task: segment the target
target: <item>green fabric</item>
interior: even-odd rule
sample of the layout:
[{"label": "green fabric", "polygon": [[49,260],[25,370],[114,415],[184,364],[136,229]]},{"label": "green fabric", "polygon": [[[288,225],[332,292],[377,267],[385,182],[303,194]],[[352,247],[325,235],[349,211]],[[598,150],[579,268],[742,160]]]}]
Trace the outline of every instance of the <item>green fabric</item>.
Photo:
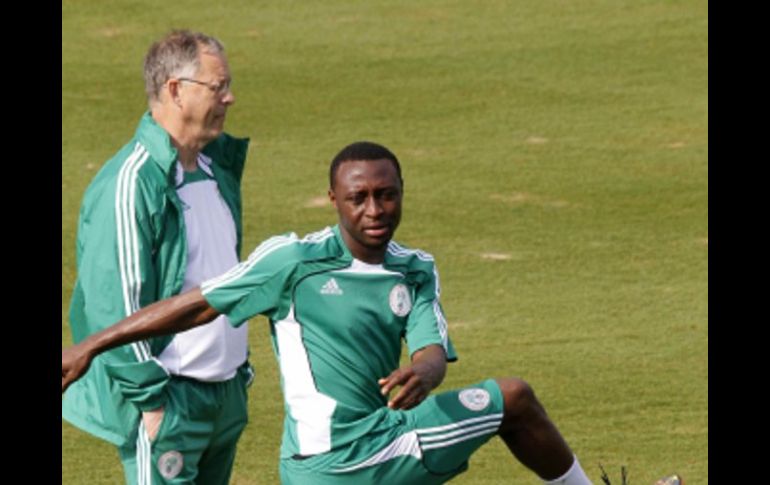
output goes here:
[{"label": "green fabric", "polygon": [[260,313],[270,318],[274,350],[279,361],[286,402],[285,425],[281,457],[319,453],[352,443],[368,433],[387,428],[385,399],[376,382],[398,367],[402,340],[406,341],[411,353],[430,345],[443,345],[449,360],[456,360],[455,350],[446,332],[446,324],[438,297],[437,274],[432,256],[420,251],[409,250],[391,242],[382,267],[352,268],[353,258],[335,226],[300,239],[293,235],[277,236],[262,243],[245,261],[225,275],[203,282],[202,291],[210,305],[226,315],[235,326]]},{"label": "green fabric", "polygon": [[[134,137],[102,167],[87,189],[81,205],[76,246],[78,275],[70,306],[70,324],[74,341],[79,342],[88,336],[121,320],[141,307],[179,293],[183,285],[187,256],[186,235],[182,205],[174,187],[176,152],[167,133],[152,118],[149,112],[141,118]],[[164,402],[164,381],[158,372],[164,372],[151,357],[163,351],[173,337],[164,336],[112,349],[95,359],[88,373],[66,391],[62,404],[62,417],[82,429],[117,445],[134,438],[140,409],[150,409]],[[223,133],[202,151],[213,160],[211,167],[220,190],[232,213],[236,225],[239,251],[242,237],[240,183],[249,139],[238,139]]]},{"label": "green fabric", "polygon": [[204,170],[199,167],[197,167],[195,171],[191,172],[183,171],[183,183],[176,188],[178,189],[185,185],[192,183],[203,181],[211,180],[211,177]]},{"label": "green fabric", "polygon": [[[152,477],[148,483],[157,484],[177,483],[220,484],[229,483],[238,440],[248,420],[247,389],[249,382],[249,364],[243,364],[234,378],[221,382],[208,383],[172,376],[165,392],[168,396],[164,409],[164,415],[155,437],[151,442],[144,432],[140,432],[139,441],[150,450],[150,459],[143,459],[141,453],[137,454],[137,442],[129,442],[119,448],[119,452],[128,484],[138,483],[137,476],[141,470]],[[164,474],[158,469],[165,465]]]},{"label": "green fabric", "polygon": [[169,379],[169,375],[153,360],[147,360],[142,362],[119,364],[105,364],[106,372],[120,387],[124,397],[130,401],[135,402],[140,411],[148,411],[156,409],[165,404],[166,397],[163,390]]},{"label": "green fabric", "polygon": [[[503,414],[504,400],[498,384],[492,378],[469,386],[430,396],[417,407],[407,411],[387,410],[384,422],[389,424],[377,433],[370,433],[350,445],[304,459],[282,458],[280,466],[282,485],[347,485],[390,484],[417,485],[442,484],[467,470],[470,456],[496,434]],[[483,408],[474,410],[462,404],[460,394],[468,390],[485,393],[489,400]]]}]

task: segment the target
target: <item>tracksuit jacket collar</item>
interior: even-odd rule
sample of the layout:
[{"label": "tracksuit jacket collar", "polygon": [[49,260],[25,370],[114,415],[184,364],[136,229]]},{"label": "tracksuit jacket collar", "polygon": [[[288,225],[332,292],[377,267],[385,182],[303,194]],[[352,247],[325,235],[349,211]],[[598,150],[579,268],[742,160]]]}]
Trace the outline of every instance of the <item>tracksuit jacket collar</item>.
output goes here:
[{"label": "tracksuit jacket collar", "polygon": [[152,117],[150,111],[146,111],[142,117],[136,131],[135,137],[148,151],[151,157],[162,169],[168,176],[178,157],[177,149],[172,144],[168,132],[159,125]]}]

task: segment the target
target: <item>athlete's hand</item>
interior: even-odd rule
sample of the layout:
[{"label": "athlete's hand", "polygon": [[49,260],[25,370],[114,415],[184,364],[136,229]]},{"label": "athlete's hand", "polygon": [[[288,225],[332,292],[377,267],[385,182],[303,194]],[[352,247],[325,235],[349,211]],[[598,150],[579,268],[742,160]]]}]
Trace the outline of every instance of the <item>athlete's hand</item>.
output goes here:
[{"label": "athlete's hand", "polygon": [[432,388],[413,367],[410,365],[395,370],[389,376],[379,379],[378,383],[381,387],[381,394],[388,395],[396,386],[401,386],[401,388],[392,399],[388,400],[388,407],[392,409],[409,409],[421,403],[429,394]]},{"label": "athlete's hand", "polygon": [[83,375],[88,369],[92,358],[89,353],[82,345],[78,344],[64,349],[62,349],[62,393],[66,390],[69,385]]},{"label": "athlete's hand", "polygon": [[392,409],[409,409],[418,405],[429,395],[430,391],[440,384],[443,379],[446,369],[446,355],[443,347],[436,345],[430,345],[415,352],[412,356],[412,363],[395,370],[388,376],[378,380],[383,395],[388,395],[396,386],[402,386],[398,393],[388,401],[388,407]]},{"label": "athlete's hand", "polygon": [[164,416],[164,409],[162,406],[154,410],[142,412],[142,419],[148,436],[151,441],[156,437]]}]

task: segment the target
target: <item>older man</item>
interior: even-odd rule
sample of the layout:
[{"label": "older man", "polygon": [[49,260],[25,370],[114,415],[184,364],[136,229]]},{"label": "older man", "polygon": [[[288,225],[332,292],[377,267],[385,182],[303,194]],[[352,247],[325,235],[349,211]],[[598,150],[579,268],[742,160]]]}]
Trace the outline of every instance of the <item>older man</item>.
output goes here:
[{"label": "older man", "polygon": [[[175,30],[151,46],[143,64],[149,111],[143,115],[133,138],[104,165],[86,191],[80,213],[77,243],[77,280],[69,312],[74,341],[78,342],[155,301],[179,294],[224,271],[238,262],[241,239],[241,178],[249,140],[236,139],[222,132],[227,111],[234,102],[229,68],[221,41],[201,33]],[[225,484],[229,481],[237,441],[247,421],[247,387],[253,374],[247,360],[247,325],[233,327],[224,314],[207,326],[170,336],[142,340],[110,351],[97,359],[86,376],[70,388],[63,399],[62,416],[76,426],[118,446],[128,484],[185,483]]]}]

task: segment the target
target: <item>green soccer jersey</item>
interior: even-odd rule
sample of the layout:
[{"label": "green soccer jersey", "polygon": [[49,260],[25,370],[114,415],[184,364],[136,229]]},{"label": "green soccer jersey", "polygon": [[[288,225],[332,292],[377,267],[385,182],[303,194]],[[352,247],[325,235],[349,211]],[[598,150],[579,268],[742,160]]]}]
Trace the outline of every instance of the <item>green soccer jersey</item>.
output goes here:
[{"label": "green soccer jersey", "polygon": [[335,226],[299,239],[295,234],[274,237],[264,242],[244,261],[222,276],[203,282],[202,293],[212,307],[227,315],[235,326],[260,313],[270,319],[274,350],[280,366],[285,403],[285,422],[281,457],[316,455],[352,443],[361,436],[387,426],[386,397],[381,394],[377,380],[388,375],[399,366],[402,338],[406,341],[410,354],[432,344],[442,345],[450,361],[456,359],[439,299],[440,289],[437,271],[432,256],[419,250],[410,250],[390,241],[383,264],[370,265],[353,258]]}]

